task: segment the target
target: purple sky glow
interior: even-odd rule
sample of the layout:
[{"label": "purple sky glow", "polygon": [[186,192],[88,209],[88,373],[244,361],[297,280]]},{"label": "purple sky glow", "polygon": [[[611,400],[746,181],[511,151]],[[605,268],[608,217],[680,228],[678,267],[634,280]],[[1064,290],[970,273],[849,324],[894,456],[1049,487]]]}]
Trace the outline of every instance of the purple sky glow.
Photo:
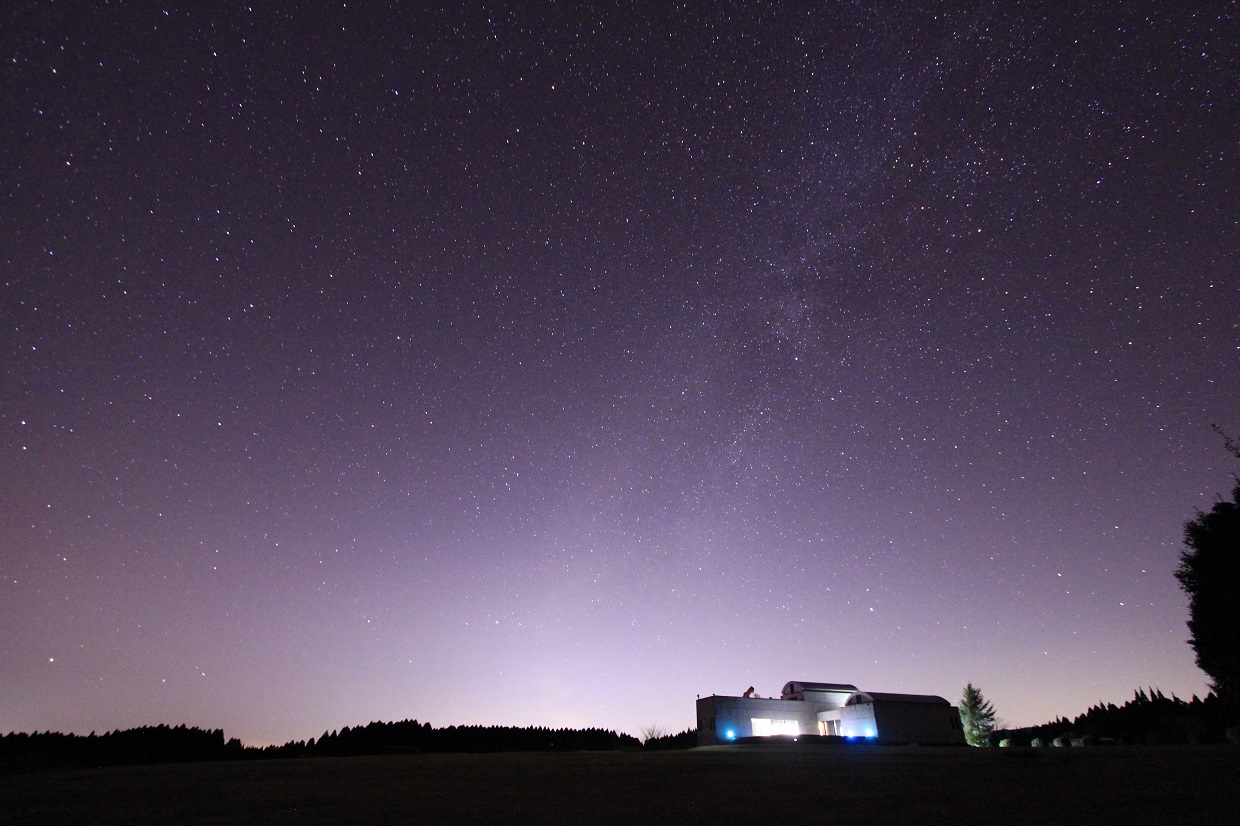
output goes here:
[{"label": "purple sky glow", "polygon": [[971,679],[1012,726],[1042,723],[1150,685],[1186,698],[1206,691],[1186,639],[1187,604],[1173,577],[1184,522],[1230,489],[1236,466],[1210,425],[1240,433],[1239,30],[1235,4],[1111,4],[1076,12],[1030,4],[787,4],[626,6],[501,4],[411,12],[404,4],[96,4],[16,2],[2,14],[0,489],[0,731],[99,731],[162,723],[217,727],[253,746],[375,720],[679,730],[693,726],[697,694],[777,693],[787,679],[851,682],[869,690],[958,695]]}]

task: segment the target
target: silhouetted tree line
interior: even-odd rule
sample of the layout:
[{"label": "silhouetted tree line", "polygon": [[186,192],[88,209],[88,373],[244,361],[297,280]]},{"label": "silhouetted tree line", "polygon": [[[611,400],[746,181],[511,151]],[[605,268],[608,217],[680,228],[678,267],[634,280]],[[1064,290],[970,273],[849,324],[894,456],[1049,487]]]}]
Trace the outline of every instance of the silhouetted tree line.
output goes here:
[{"label": "silhouetted tree line", "polygon": [[306,741],[291,741],[280,746],[244,747],[237,738],[225,742],[223,731],[161,725],[85,736],[52,732],[16,733],[0,736],[0,773],[66,768],[224,760],[420,753],[612,750],[641,748],[637,738],[602,729],[553,729],[542,727],[458,726],[436,729],[429,724],[409,720],[391,723],[373,722],[363,727],[346,727]]},{"label": "silhouetted tree line", "polygon": [[695,727],[676,734],[671,734],[649,738],[642,744],[642,750],[669,750],[694,748],[697,744],[697,731]]},{"label": "silhouetted tree line", "polygon": [[1167,744],[1216,743],[1235,737],[1235,733],[1226,727],[1224,703],[1213,692],[1203,700],[1194,695],[1191,701],[1165,696],[1160,690],[1137,689],[1133,699],[1121,706],[1099,703],[1071,721],[1064,717],[1039,726],[999,731],[992,733],[992,744],[997,745],[1005,739],[1010,745],[1029,746],[1036,740],[1042,745],[1068,744],[1075,739],[1087,744],[1161,745]]},{"label": "silhouetted tree line", "polygon": [[0,738],[0,770],[14,771],[56,768],[188,762],[221,760],[241,756],[243,748],[239,740],[234,739],[226,743],[223,731],[161,725],[85,736],[53,732],[11,733]]},{"label": "silhouetted tree line", "polygon": [[407,720],[393,723],[372,722],[365,726],[326,732],[318,738],[307,741],[295,741],[261,750],[265,754],[274,753],[280,756],[336,756],[369,755],[406,752],[451,753],[458,752],[566,751],[636,749],[640,745],[635,737],[599,729],[552,729],[543,727],[457,726],[435,729],[428,723]]}]

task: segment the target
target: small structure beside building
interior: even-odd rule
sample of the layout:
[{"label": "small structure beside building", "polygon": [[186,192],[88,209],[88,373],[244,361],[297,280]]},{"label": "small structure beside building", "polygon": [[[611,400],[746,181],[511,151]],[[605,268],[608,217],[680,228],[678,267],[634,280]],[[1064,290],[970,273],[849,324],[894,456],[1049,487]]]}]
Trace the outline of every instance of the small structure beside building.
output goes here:
[{"label": "small structure beside building", "polygon": [[868,738],[894,744],[955,745],[965,743],[958,709],[939,696],[862,692],[851,684],[792,681],[785,684],[779,699],[750,696],[751,692],[741,697],[712,695],[697,700],[698,746],[723,744],[747,738],[780,735],[805,736],[835,736],[847,738]]}]

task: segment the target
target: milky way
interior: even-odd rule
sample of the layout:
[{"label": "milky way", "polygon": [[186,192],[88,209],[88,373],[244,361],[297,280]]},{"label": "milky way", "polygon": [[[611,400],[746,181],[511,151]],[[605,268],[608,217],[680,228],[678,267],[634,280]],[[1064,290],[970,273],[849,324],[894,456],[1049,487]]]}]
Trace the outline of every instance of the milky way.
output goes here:
[{"label": "milky way", "polygon": [[862,4],[643,9],[480,5],[466,11],[413,12],[383,4],[305,5],[293,10],[13,3],[3,21],[3,369],[0,387],[0,730],[91,731],[165,722],[219,728],[257,745],[375,720],[682,730],[693,725],[696,694],[776,693],[791,678],[954,697],[972,680],[1011,725],[1040,723],[1152,685],[1185,697],[1206,692],[1187,643],[1186,602],[1173,577],[1184,522],[1230,488],[1236,466],[1210,425],[1240,433],[1240,307],[1237,140],[1240,25],[1230,4],[1172,4],[1064,12],[987,3],[931,9]]}]

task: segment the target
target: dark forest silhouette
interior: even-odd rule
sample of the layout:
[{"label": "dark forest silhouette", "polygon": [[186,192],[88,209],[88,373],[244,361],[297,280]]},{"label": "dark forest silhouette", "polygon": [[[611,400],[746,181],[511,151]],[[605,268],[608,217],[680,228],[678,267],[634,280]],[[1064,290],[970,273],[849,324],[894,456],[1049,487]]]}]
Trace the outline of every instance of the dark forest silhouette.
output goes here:
[{"label": "dark forest silhouette", "polygon": [[291,742],[261,750],[266,754],[274,753],[279,756],[339,756],[409,752],[490,752],[610,750],[641,747],[635,737],[600,729],[552,729],[543,727],[457,726],[435,729],[429,724],[414,720],[391,723],[373,722],[364,727],[343,728],[338,731],[326,732],[317,739]]},{"label": "dark forest silhouette", "polygon": [[642,744],[642,750],[654,751],[695,748],[697,744],[697,729],[686,729],[678,734],[670,734],[648,738]]},{"label": "dark forest silhouette", "polygon": [[1125,745],[1147,745],[1214,743],[1237,739],[1238,730],[1226,728],[1227,718],[1223,702],[1213,692],[1203,700],[1194,695],[1191,701],[1165,696],[1160,690],[1137,689],[1132,700],[1121,706],[1100,703],[1070,721],[1065,717],[1042,725],[1017,729],[997,730],[991,736],[991,745],[998,745],[1005,740],[1013,746],[1045,745],[1094,745],[1111,743]]},{"label": "dark forest silhouette", "polygon": [[0,738],[0,771],[13,771],[59,768],[209,761],[229,759],[241,756],[246,750],[238,739],[225,742],[223,730],[207,731],[182,725],[175,727],[161,725],[111,732],[98,736],[93,732],[87,736],[54,732],[12,733]]},{"label": "dark forest silhouette", "polygon": [[[0,772],[122,765],[248,759],[370,755],[408,753],[622,750],[639,750],[643,747],[635,737],[601,729],[554,729],[542,727],[458,726],[436,729],[429,724],[409,720],[391,723],[373,722],[365,726],[346,727],[306,741],[291,741],[280,746],[246,747],[237,739],[225,741],[223,731],[161,725],[85,736],[52,732],[12,733],[0,738]],[[668,748],[671,741],[687,740],[684,732],[652,743],[648,748]]]}]

